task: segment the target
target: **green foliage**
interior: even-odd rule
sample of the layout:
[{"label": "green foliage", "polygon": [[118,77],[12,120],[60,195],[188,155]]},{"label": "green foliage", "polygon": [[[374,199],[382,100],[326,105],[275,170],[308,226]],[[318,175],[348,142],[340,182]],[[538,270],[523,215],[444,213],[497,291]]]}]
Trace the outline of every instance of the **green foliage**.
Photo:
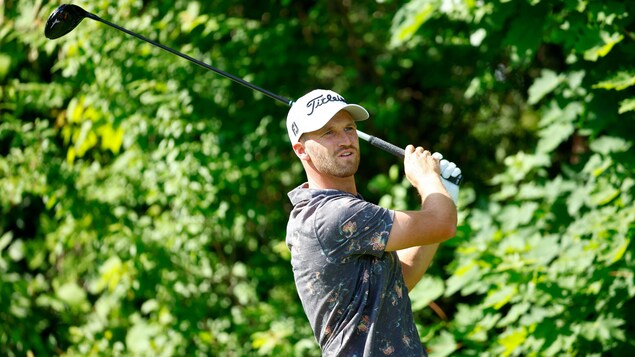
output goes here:
[{"label": "green foliage", "polygon": [[[633,56],[634,44],[623,42],[622,30],[633,22],[620,2],[562,2],[558,5],[534,0],[530,6],[544,18],[536,23],[537,32],[526,32],[529,17],[520,12],[527,4],[503,3],[490,7],[491,14],[479,20],[467,19],[466,25],[484,28],[487,51],[505,44],[510,55],[510,71],[538,72],[527,92],[527,101],[540,115],[535,149],[508,156],[504,161],[506,169],[491,180],[499,189],[487,204],[476,206],[468,211],[465,223],[469,230],[455,251],[455,257],[447,267],[449,275],[444,288],[444,300],[452,314],[451,320],[424,327],[424,331],[436,331],[427,346],[440,355],[519,355],[629,354],[635,350],[635,327],[629,317],[635,309],[635,259],[632,241],[635,235],[634,183],[635,159],[632,149],[632,117],[620,119],[619,114],[629,112],[633,83],[629,73],[620,69]],[[510,21],[510,32],[502,37],[496,33],[497,27]],[[497,24],[492,27],[487,18],[505,9],[504,18],[497,14]],[[586,40],[565,34],[569,28],[579,30]],[[419,32],[424,38],[429,30],[424,23]],[[616,95],[606,96],[601,90],[618,91]],[[524,28],[522,37],[515,26]],[[560,53],[547,46],[559,46]]]},{"label": "green foliage", "polygon": [[[633,238],[635,233],[633,113],[633,5],[620,1],[412,1],[402,6],[389,1],[363,4],[344,2],[262,2],[245,4],[217,1],[121,1],[79,4],[87,10],[283,96],[295,98],[316,87],[332,88],[369,108],[374,118],[360,128],[402,146],[413,142],[440,152],[460,165],[467,179],[461,192],[459,234],[441,247],[431,273],[410,293],[423,341],[433,355],[522,355],[629,354],[635,349],[633,321],[635,287]],[[287,108],[270,99],[88,18],[71,33],[53,42],[43,37],[44,21],[58,4],[38,1],[5,1],[0,13],[0,354],[9,356],[36,355],[174,356],[320,355],[296,294],[284,239],[289,204],[285,193],[303,181],[301,168],[288,145],[284,124]],[[357,184],[368,199],[396,209],[416,208],[417,202],[393,157],[362,144],[363,158]]]}]

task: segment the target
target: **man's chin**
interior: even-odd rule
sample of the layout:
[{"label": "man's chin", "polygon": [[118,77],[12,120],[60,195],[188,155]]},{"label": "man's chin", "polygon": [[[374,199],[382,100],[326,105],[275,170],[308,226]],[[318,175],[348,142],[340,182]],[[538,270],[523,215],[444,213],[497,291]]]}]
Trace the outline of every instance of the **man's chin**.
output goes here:
[{"label": "man's chin", "polygon": [[342,158],[338,157],[338,158],[327,161],[315,161],[317,170],[323,174],[339,178],[347,178],[355,175],[358,170],[359,164],[359,158],[351,157],[346,157]]},{"label": "man's chin", "polygon": [[351,164],[349,167],[348,165],[345,167],[341,167],[336,170],[334,170],[334,176],[342,178],[350,177],[355,175],[358,169],[359,164],[357,163],[355,164]]}]

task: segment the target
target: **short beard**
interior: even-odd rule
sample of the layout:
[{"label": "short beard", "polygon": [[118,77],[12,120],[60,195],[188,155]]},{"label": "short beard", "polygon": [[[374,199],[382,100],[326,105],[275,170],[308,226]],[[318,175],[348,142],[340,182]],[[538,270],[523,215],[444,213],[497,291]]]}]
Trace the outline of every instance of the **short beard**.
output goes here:
[{"label": "short beard", "polygon": [[356,148],[351,148],[354,152],[355,160],[351,162],[344,164],[336,161],[336,158],[330,157],[325,157],[319,154],[315,157],[312,160],[316,168],[320,173],[340,178],[344,178],[352,176],[357,172],[360,161],[360,157],[359,152]]}]

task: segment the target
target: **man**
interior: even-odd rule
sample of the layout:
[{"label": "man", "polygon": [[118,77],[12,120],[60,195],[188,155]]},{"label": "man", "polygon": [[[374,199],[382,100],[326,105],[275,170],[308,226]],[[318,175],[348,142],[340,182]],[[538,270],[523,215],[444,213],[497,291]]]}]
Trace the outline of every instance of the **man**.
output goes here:
[{"label": "man", "polygon": [[[360,106],[346,103],[343,97],[333,91],[313,90],[294,103],[287,116],[287,130],[295,153],[302,162],[308,181],[289,193],[293,207],[288,224],[286,242],[291,252],[295,283],[305,311],[324,356],[425,356],[413,318],[408,292],[422,278],[439,244],[455,235],[457,217],[456,206],[441,180],[440,156],[410,145],[406,148],[404,162],[406,176],[421,196],[422,208],[418,211],[392,211],[364,201],[357,191],[354,177],[360,161],[356,121],[369,119],[369,113]],[[444,159],[447,173],[456,176],[461,171]]]}]

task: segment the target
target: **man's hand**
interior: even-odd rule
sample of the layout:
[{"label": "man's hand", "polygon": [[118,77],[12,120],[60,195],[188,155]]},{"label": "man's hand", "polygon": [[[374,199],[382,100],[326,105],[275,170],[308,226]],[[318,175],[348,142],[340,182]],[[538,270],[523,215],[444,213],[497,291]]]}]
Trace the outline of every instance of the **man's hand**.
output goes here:
[{"label": "man's hand", "polygon": [[412,211],[395,211],[393,223],[385,251],[396,251],[412,247],[440,243],[454,236],[456,232],[457,214],[456,206],[443,184],[440,167],[440,161],[433,157],[431,153],[420,147],[416,148],[410,144],[405,148],[404,166],[406,177],[417,190],[421,198],[421,209]]},{"label": "man's hand", "polygon": [[420,193],[424,197],[431,192],[436,192],[435,186],[437,186],[439,182],[438,178],[441,174],[440,164],[439,160],[432,156],[430,152],[420,147],[415,148],[413,145],[408,145],[405,150],[404,169],[406,176],[409,181]]},{"label": "man's hand", "polygon": [[444,186],[450,195],[455,204],[458,204],[459,186],[453,182],[447,181],[451,177],[458,177],[461,173],[461,169],[457,167],[455,163],[449,161],[444,159],[441,153],[436,152],[432,155],[435,159],[440,160],[440,174],[442,178],[442,182]]}]

